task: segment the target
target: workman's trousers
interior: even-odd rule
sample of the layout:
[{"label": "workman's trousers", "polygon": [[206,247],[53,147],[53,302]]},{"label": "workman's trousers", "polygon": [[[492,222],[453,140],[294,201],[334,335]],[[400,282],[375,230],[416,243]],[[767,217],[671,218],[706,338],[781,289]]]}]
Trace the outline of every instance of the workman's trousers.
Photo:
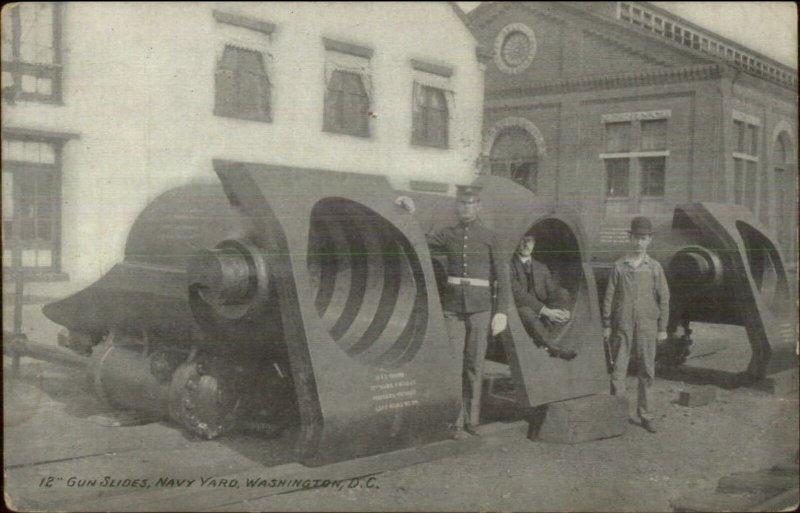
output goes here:
[{"label": "workman's trousers", "polygon": [[487,349],[491,315],[489,311],[469,313],[458,313],[446,311],[444,313],[449,339],[455,355],[462,355],[462,406],[456,424],[457,429],[465,425],[477,426],[479,423],[484,361]]},{"label": "workman's trousers", "polygon": [[626,380],[630,357],[632,350],[636,356],[636,373],[638,384],[637,413],[640,419],[650,421],[654,419],[651,409],[651,389],[655,376],[655,361],[657,330],[656,323],[650,322],[635,322],[631,333],[623,329],[616,329],[612,334],[611,340],[614,363],[612,374],[612,394],[622,396],[626,395]]}]

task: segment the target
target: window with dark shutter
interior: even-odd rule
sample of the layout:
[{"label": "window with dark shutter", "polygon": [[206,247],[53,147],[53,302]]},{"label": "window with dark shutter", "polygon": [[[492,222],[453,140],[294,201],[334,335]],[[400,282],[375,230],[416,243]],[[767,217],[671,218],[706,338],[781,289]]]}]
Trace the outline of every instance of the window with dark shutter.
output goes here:
[{"label": "window with dark shutter", "polygon": [[271,85],[266,70],[261,52],[228,45],[224,49],[223,53],[217,64],[217,68],[215,76],[215,115],[235,118],[271,122],[270,102],[271,98]]},{"label": "window with dark shutter", "polygon": [[449,115],[445,91],[437,88],[415,84],[414,93],[412,144],[442,148],[448,148],[449,124]]},{"label": "window with dark shutter", "polygon": [[362,137],[369,137],[369,99],[361,77],[358,73],[340,70],[334,70],[326,87],[323,131],[345,134]]}]

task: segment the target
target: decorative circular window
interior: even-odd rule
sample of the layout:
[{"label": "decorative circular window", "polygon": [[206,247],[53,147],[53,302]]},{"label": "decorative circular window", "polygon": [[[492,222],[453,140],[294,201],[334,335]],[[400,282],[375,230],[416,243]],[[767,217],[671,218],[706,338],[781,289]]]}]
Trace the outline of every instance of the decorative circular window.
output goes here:
[{"label": "decorative circular window", "polygon": [[525,24],[515,23],[506,26],[500,32],[495,40],[494,57],[495,62],[501,71],[511,74],[517,74],[528,68],[535,57],[537,45],[533,30]]}]

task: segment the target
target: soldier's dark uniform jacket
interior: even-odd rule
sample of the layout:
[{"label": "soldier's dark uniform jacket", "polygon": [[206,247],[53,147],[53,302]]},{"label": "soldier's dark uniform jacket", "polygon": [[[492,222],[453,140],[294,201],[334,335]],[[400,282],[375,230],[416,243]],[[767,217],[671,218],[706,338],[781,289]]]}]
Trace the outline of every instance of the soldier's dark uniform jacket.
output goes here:
[{"label": "soldier's dark uniform jacket", "polygon": [[499,248],[495,234],[478,219],[469,223],[460,223],[426,236],[432,255],[446,257],[448,279],[443,302],[443,310],[460,313],[471,313],[492,310],[492,294],[496,294],[496,313],[508,313],[508,292],[510,285],[506,262],[508,259],[499,253]]}]

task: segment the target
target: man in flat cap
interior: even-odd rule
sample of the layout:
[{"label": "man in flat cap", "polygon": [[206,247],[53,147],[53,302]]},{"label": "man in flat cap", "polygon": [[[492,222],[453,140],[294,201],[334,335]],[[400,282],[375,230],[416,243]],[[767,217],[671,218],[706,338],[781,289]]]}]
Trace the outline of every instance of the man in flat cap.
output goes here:
[{"label": "man in flat cap", "polygon": [[[459,223],[433,233],[425,234],[432,255],[445,257],[447,264],[447,281],[443,302],[443,306],[448,334],[453,347],[463,352],[462,395],[463,399],[461,411],[456,421],[454,439],[464,439],[469,435],[480,436],[476,428],[479,423],[483,368],[488,342],[489,330],[495,336],[506,329],[509,283],[507,257],[500,254],[495,233],[484,225],[478,216],[481,209],[480,186],[458,186],[455,207]],[[410,211],[414,211],[413,201],[403,195],[395,202]],[[496,297],[495,313],[492,317],[493,297]]]},{"label": "man in flat cap", "polygon": [[609,278],[602,307],[602,314],[604,327],[603,336],[606,343],[610,342],[614,362],[611,379],[612,391],[615,395],[625,395],[626,378],[631,351],[635,352],[637,359],[638,396],[637,401],[637,413],[644,428],[651,433],[656,432],[650,398],[650,389],[655,376],[655,357],[657,340],[661,341],[667,338],[666,328],[669,316],[670,295],[664,272],[660,264],[646,253],[652,239],[652,223],[647,217],[637,217],[632,220],[629,236],[632,250],[615,262]]}]

